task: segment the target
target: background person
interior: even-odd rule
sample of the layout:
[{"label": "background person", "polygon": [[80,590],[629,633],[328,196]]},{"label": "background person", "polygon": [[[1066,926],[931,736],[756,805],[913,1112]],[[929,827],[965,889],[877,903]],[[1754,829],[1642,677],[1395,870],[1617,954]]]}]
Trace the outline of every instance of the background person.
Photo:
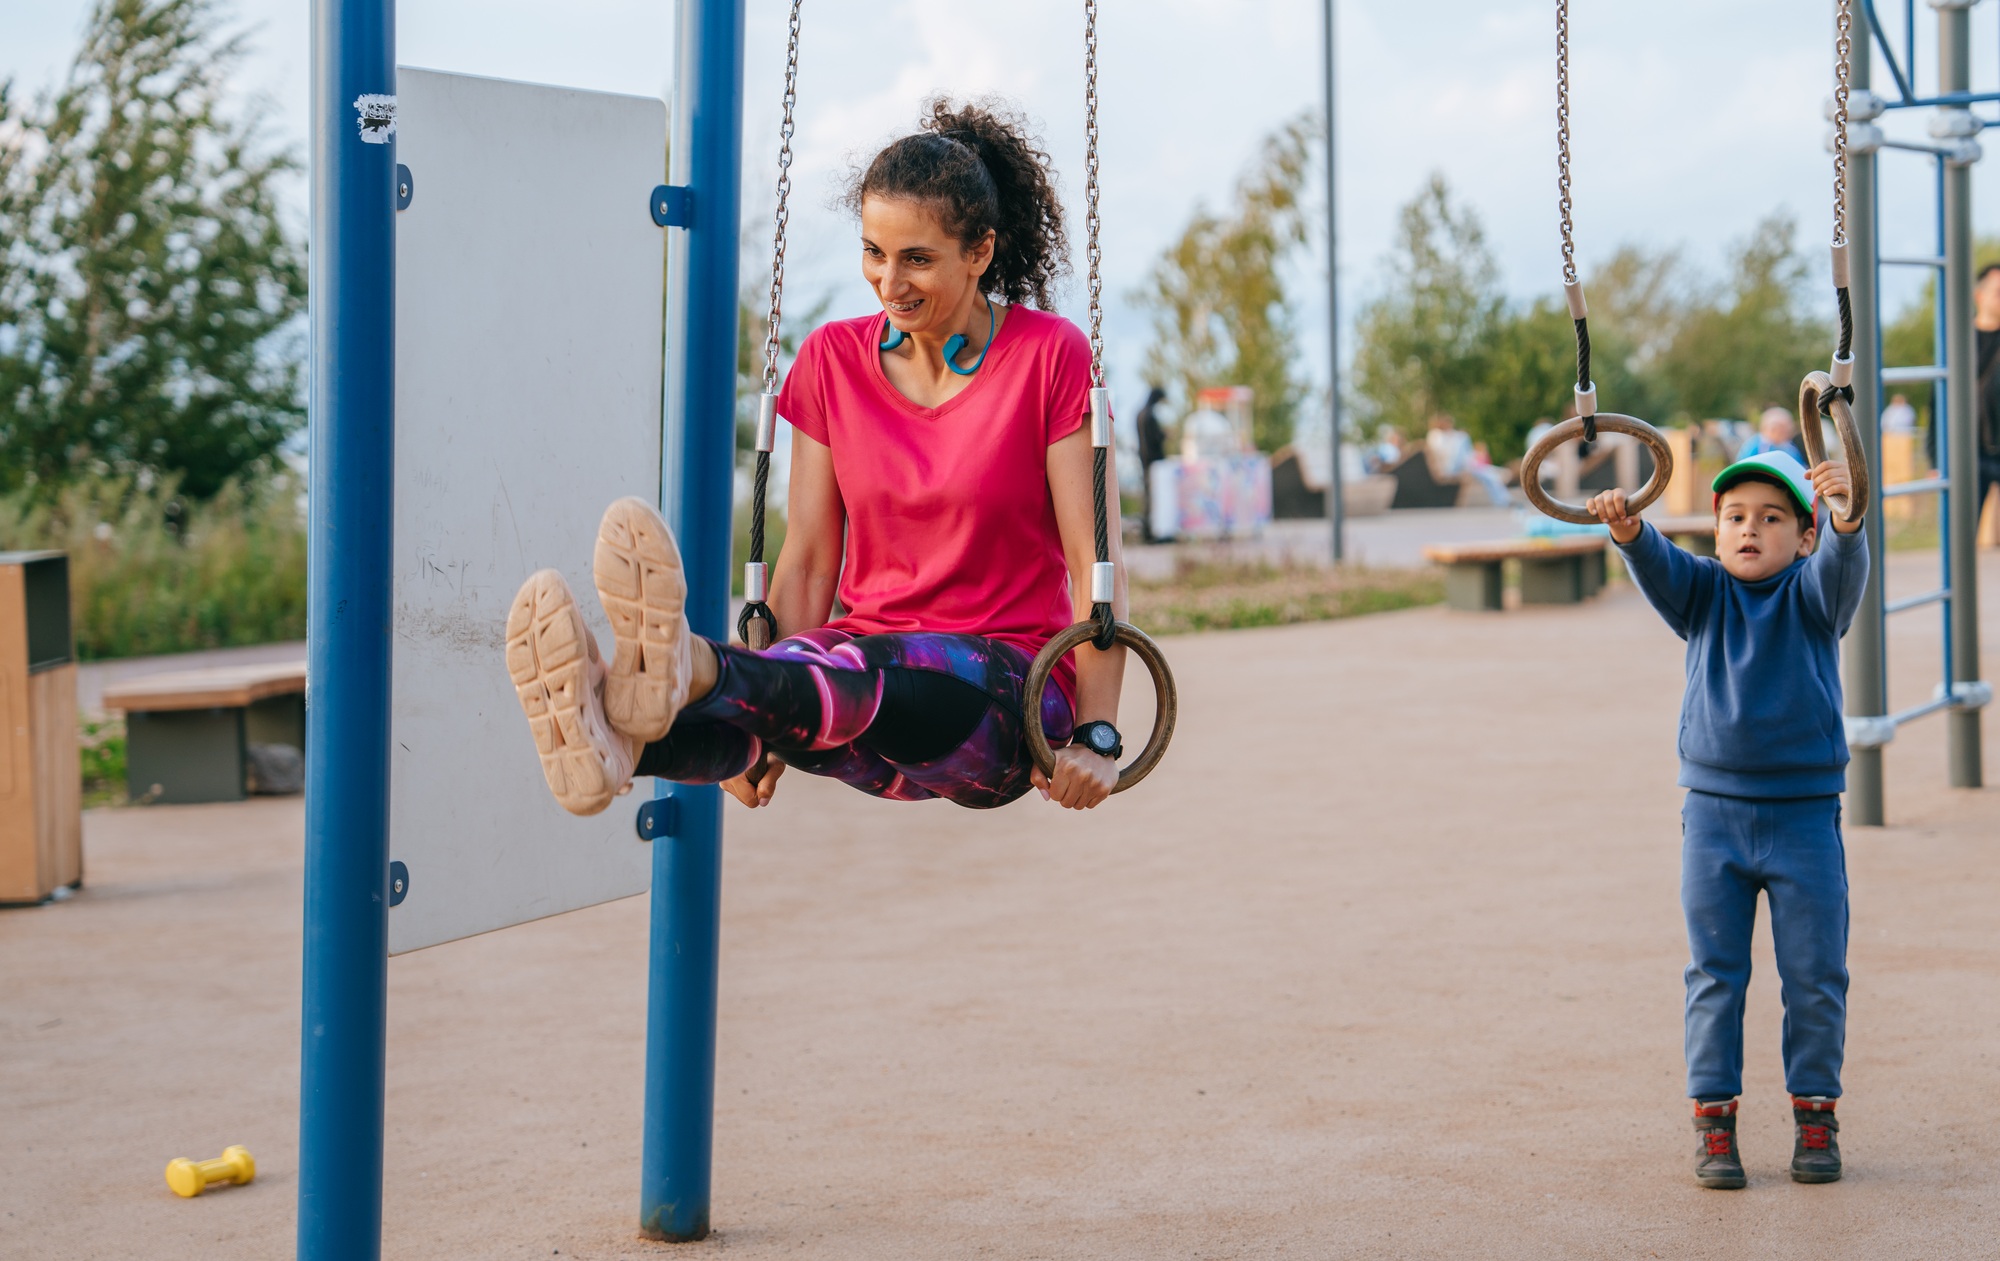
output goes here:
[{"label": "background person", "polygon": [[1144,510],[1142,517],[1142,536],[1148,543],[1156,541],[1152,527],[1153,512],[1152,467],[1167,457],[1167,438],[1165,428],[1158,415],[1160,407],[1167,397],[1166,391],[1158,386],[1152,386],[1136,416],[1138,457],[1141,465],[1141,480]]},{"label": "background person", "polygon": [[[1974,292],[1974,320],[1976,344],[1978,431],[1976,437],[1978,475],[1975,517],[1979,515],[1994,488],[2000,485],[2000,264],[1989,264],[1979,270]],[[1933,436],[1933,467],[1936,463],[1935,440]]]},{"label": "background person", "polygon": [[1902,393],[1892,394],[1889,404],[1882,411],[1881,422],[1882,430],[1886,433],[1911,433],[1915,431],[1917,418],[1916,410]]},{"label": "background person", "polygon": [[1760,416],[1757,433],[1748,438],[1735,455],[1738,460],[1775,451],[1783,452],[1802,464],[1804,457],[1803,452],[1797,442],[1797,426],[1792,413],[1783,407],[1772,406],[1764,409]]}]

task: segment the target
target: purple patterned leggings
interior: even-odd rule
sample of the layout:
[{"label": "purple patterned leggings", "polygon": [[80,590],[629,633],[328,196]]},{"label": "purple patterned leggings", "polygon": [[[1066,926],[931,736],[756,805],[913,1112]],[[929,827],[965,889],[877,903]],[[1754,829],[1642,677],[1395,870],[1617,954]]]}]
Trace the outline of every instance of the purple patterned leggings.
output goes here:
[{"label": "purple patterned leggings", "polygon": [[[855,637],[826,627],[783,639],[761,653],[717,643],[718,679],[711,693],[686,706],[665,738],[645,747],[635,773],[683,783],[715,783],[744,773],[767,748],[790,767],[840,780],[873,795],[893,800],[942,798],[970,808],[993,808],[1013,801],[1029,789],[1031,764],[1023,733],[1021,707],[1030,657],[1010,644],[977,636],[922,632]],[[1070,704],[1057,687],[1049,686],[1041,704],[1044,731],[1055,745],[1067,739],[1075,721]]]}]

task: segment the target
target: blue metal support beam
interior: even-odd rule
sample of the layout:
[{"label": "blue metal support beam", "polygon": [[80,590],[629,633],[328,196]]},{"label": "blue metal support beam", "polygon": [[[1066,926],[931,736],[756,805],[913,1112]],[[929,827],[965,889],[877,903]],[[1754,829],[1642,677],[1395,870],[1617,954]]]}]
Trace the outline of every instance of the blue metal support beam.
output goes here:
[{"label": "blue metal support beam", "polygon": [[[672,111],[671,184],[689,189],[689,224],[669,230],[663,500],[680,542],[689,590],[686,612],[695,633],[720,641],[727,638],[734,468],[744,0],[681,0],[678,63]],[[676,834],[654,841],[640,1231],[648,1239],[696,1241],[709,1234],[722,845],[720,790],[713,786],[676,786]]]},{"label": "blue metal support beam", "polygon": [[[309,457],[309,696],[307,704],[303,971],[297,1256],[304,1261],[373,1261],[380,1256],[386,1018],[394,352],[395,145],[388,122],[396,89],[393,0],[315,0],[312,9],[312,102]],[[359,106],[365,97],[381,98],[365,120]]]}]

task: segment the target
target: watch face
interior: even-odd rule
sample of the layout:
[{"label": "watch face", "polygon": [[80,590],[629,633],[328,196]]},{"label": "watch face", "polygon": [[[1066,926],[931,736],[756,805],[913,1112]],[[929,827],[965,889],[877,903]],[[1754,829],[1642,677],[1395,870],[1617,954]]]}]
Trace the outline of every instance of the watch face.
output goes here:
[{"label": "watch face", "polygon": [[1109,755],[1116,744],[1117,738],[1115,732],[1107,725],[1095,725],[1090,727],[1086,735],[1086,741],[1093,750],[1101,754]]}]

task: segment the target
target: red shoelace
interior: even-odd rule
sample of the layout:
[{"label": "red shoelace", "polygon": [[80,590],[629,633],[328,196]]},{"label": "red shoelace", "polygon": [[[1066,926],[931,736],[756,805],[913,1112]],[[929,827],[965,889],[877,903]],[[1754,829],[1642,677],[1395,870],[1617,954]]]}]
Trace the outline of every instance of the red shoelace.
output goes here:
[{"label": "red shoelace", "polygon": [[1725,1156],[1731,1154],[1733,1134],[1725,1130],[1707,1130],[1704,1135],[1708,1156]]},{"label": "red shoelace", "polygon": [[1810,1125],[1800,1125],[1799,1132],[1802,1145],[1808,1149],[1827,1149],[1829,1145],[1830,1127]]}]

